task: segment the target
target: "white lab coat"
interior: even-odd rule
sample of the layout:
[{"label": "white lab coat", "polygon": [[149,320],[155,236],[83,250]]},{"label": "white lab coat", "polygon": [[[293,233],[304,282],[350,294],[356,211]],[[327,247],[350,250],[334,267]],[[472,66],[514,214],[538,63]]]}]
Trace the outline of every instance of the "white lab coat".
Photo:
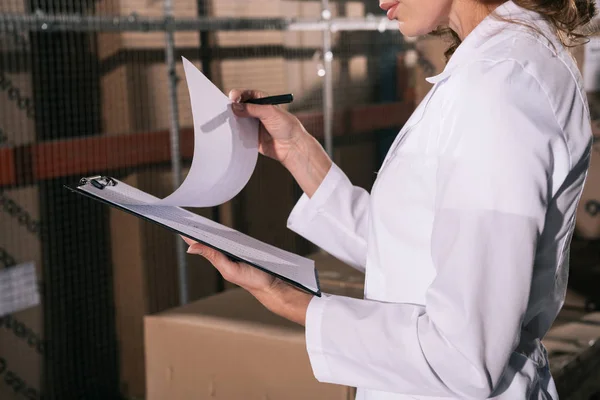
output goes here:
[{"label": "white lab coat", "polygon": [[550,327],[564,301],[568,271],[569,244],[574,227],[575,213],[589,165],[592,134],[587,103],[577,66],[540,16],[508,2],[498,8],[497,14],[541,27],[557,48],[529,28],[487,17],[464,41],[441,74],[428,79],[435,85],[399,134],[379,172],[371,194],[354,186],[335,164],[311,199],[303,195],[289,217],[288,227],[354,267],[366,271],[365,300],[328,295],[313,298],[308,309],[306,324],[307,350],[315,376],[319,381],[358,387],[357,399],[557,399],[557,394],[548,366],[547,354],[540,340]]}]

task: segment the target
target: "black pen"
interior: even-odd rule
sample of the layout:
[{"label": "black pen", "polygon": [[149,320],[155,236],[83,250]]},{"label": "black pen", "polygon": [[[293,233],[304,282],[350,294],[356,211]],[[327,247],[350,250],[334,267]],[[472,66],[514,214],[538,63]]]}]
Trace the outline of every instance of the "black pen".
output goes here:
[{"label": "black pen", "polygon": [[282,95],[278,95],[265,97],[261,98],[251,99],[241,102],[246,103],[264,105],[270,105],[287,104],[293,102],[293,94],[284,94]]}]

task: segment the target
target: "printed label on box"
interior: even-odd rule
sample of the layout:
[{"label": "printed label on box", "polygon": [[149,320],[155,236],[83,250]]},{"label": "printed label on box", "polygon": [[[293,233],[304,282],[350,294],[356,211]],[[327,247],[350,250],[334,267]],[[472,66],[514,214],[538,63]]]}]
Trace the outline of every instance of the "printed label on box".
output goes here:
[{"label": "printed label on box", "polygon": [[34,263],[27,263],[0,270],[0,317],[9,314],[16,312],[38,305],[40,302],[40,298],[38,289],[35,265]]}]

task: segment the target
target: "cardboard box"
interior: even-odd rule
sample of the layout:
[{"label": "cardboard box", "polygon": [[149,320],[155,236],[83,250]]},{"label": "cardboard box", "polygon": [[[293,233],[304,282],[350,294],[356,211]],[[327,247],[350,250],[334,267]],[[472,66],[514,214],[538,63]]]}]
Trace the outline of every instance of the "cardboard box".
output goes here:
[{"label": "cardboard box", "polygon": [[[212,80],[225,94],[234,88],[254,88],[270,93],[293,92],[296,96],[294,104],[298,109],[321,109],[322,78],[317,75],[319,59],[289,60],[279,54],[272,57],[240,58],[213,61]],[[145,114],[145,118],[154,118],[154,114],[168,121],[167,92],[166,82],[161,85],[154,82],[165,81],[167,76],[163,60],[141,65],[135,69],[136,60],[129,60],[106,73],[103,79],[103,107],[115,105],[111,113],[103,112],[113,120],[125,122],[131,119],[131,113],[143,113],[143,109],[149,107],[153,113]],[[227,1],[209,2],[209,15],[215,17],[271,18],[284,17],[319,17],[321,5],[299,1],[288,2],[265,0],[251,0],[241,3]],[[293,49],[306,47],[319,49],[322,45],[322,34],[318,32],[286,32],[274,30],[252,31],[219,31],[211,33],[211,42],[216,46],[229,48],[283,45]],[[118,60],[118,55],[131,54],[139,50],[151,50],[164,51],[165,39],[163,32],[129,32],[115,33],[98,33],[98,50],[101,61]],[[96,13],[128,15],[135,12],[144,17],[159,17],[163,15],[162,3],[149,0],[138,0],[131,2],[120,0],[102,0],[96,4]],[[352,74],[356,81],[354,90],[359,94],[348,96],[348,90],[336,100],[337,105],[351,101],[358,102],[369,92],[370,86],[364,83],[365,63],[360,60],[352,60]],[[198,32],[176,32],[175,43],[177,48],[200,48],[200,41]],[[197,2],[190,0],[174,3],[174,13],[176,17],[193,18],[197,16]],[[358,16],[364,13],[363,6],[357,2],[350,2],[346,7],[348,16]],[[340,64],[337,58],[334,62],[334,77],[339,77]],[[338,6],[332,3],[332,15],[338,15]],[[183,69],[178,67],[177,76],[183,80]],[[133,130],[125,126],[118,129],[119,133]],[[187,94],[180,103],[180,108],[187,100]],[[157,72],[144,72],[151,67]],[[338,40],[339,34],[335,34],[333,42]],[[190,126],[181,120],[181,126]],[[187,90],[183,83],[178,87]],[[109,127],[108,132],[112,132],[115,128]],[[148,86],[148,93],[143,89]],[[163,68],[162,72],[155,69]]]},{"label": "cardboard box", "polygon": [[593,145],[592,157],[587,179],[577,212],[576,225],[576,231],[579,236],[585,239],[600,239],[600,140]]},{"label": "cardboard box", "polygon": [[[44,331],[43,306],[40,305],[0,317],[0,400],[22,399],[25,394],[39,394],[42,384],[44,344]],[[0,190],[0,249],[17,263],[33,262],[36,266],[38,281],[42,281],[41,244],[38,233],[29,230],[39,221],[39,191],[37,185],[31,185],[21,188]],[[19,146],[32,144],[35,138],[35,123],[32,117],[33,105],[31,73],[8,69],[0,72],[0,135],[3,141],[0,145]],[[29,38],[21,32],[6,32],[0,41],[0,52],[29,51]],[[19,0],[0,5],[0,12],[23,12],[25,4]],[[0,261],[0,269],[6,267]]]},{"label": "cardboard box", "polygon": [[[169,76],[164,56],[166,41],[165,32],[102,32],[97,34],[98,58],[105,66],[101,79],[102,128],[105,134],[127,134],[141,131],[148,132],[170,129],[170,107]],[[162,1],[146,0],[125,1],[121,0],[102,0],[94,4],[98,14],[107,14],[128,15],[135,13],[141,16],[156,18],[164,16],[164,5]],[[175,63],[176,75],[180,80],[177,86],[177,97],[180,127],[192,126],[192,114],[182,61],[176,56]],[[197,0],[182,0],[173,3],[173,13],[175,18],[197,18]],[[174,39],[176,48],[200,48],[200,36],[198,31],[175,32]],[[156,60],[145,57],[156,57],[157,51],[160,56]],[[199,62],[192,60],[198,67]]]},{"label": "cardboard box", "polygon": [[5,1],[0,4],[0,12],[5,13],[26,13],[28,9],[28,3],[23,0],[11,0],[9,1]]},{"label": "cardboard box", "polygon": [[[246,31],[214,32],[214,41],[216,45],[228,48],[266,46],[282,46],[292,52],[296,50],[303,52],[310,49],[315,53],[305,58],[285,57],[275,53],[271,57],[249,58],[219,61],[216,65],[220,79],[219,84],[225,93],[234,88],[254,88],[270,93],[292,92],[295,96],[294,102],[289,106],[290,111],[323,110],[323,78],[318,75],[323,56],[322,52],[323,34],[317,31],[296,32],[286,31]],[[317,2],[252,0],[241,3],[224,1],[212,3],[211,14],[216,17],[274,18],[319,18],[321,13],[321,4]],[[366,57],[358,56],[351,59],[346,68],[338,57],[334,57],[333,68],[335,107],[342,108],[368,102],[377,76],[374,74],[368,75]],[[359,2],[346,2],[342,4],[330,4],[331,14],[335,17],[343,14],[349,17],[360,17],[364,15],[364,5]],[[332,35],[332,44],[334,49],[345,33],[337,32]]]},{"label": "cardboard box", "polygon": [[235,289],[156,315],[145,317],[145,331],[147,400],[164,400],[213,399],[224,400],[305,399],[350,400],[354,398],[354,388],[320,383],[314,377],[306,351],[304,329],[271,313],[243,289]]},{"label": "cardboard box", "polygon": [[364,298],[364,286],[365,274],[342,262],[324,251],[320,251],[306,256],[314,261],[319,274],[319,280],[322,292],[325,293],[356,298],[360,299]]},{"label": "cardboard box", "polygon": [[[111,208],[110,216],[115,312],[119,352],[122,395],[143,397],[145,389],[144,374],[143,317],[151,313],[163,311],[179,304],[178,270],[176,252],[177,235],[155,224],[147,222],[127,213]],[[188,269],[188,281],[190,300],[194,300],[216,293],[218,277],[216,270],[203,257],[187,255]],[[126,183],[160,197],[164,197],[172,191],[170,170],[166,169],[136,173],[122,179]],[[196,210],[200,215],[209,216],[208,210]]]},{"label": "cardboard box", "polygon": [[[127,134],[139,132],[152,132],[164,130],[168,130],[170,126],[170,104],[169,83],[167,69],[165,63],[155,63],[143,64],[127,63],[117,67],[101,77],[102,123],[102,130],[106,135]],[[185,76],[182,62],[178,59],[176,63],[176,74],[182,79],[177,87],[177,97],[180,127],[193,127],[193,121],[188,89],[185,83]]]},{"label": "cardboard box", "polygon": [[[43,368],[45,360],[45,350],[42,325],[42,306],[40,305],[16,313],[0,316],[0,399],[7,400],[20,400],[24,398],[38,398],[42,388]],[[36,397],[24,397],[33,395]]]},{"label": "cardboard box", "polygon": [[[120,51],[130,49],[156,49],[164,51],[165,41],[165,33],[160,31],[152,32],[98,32],[97,38],[99,58],[104,59],[114,55]],[[148,0],[100,0],[94,3],[96,15],[120,15],[139,16],[143,18],[160,18],[164,16],[164,1]],[[173,2],[173,18],[193,18],[198,16],[197,0],[179,0]],[[193,47],[199,45],[199,33],[192,31],[181,31],[175,33],[174,38],[176,46],[183,47]]]},{"label": "cardboard box", "polygon": [[[44,351],[43,306],[40,305],[7,315],[0,315],[0,399],[13,400],[22,399],[25,393],[39,393],[41,389],[44,358]],[[9,200],[12,204],[11,208],[16,206],[21,210],[18,215],[22,216],[27,213],[31,221],[39,221],[38,189],[34,186],[25,188],[6,190],[0,196],[0,247],[13,258],[16,263],[29,262],[35,262],[38,280],[42,280],[41,259],[41,244],[38,236],[27,229],[25,225],[20,224],[17,215],[12,215],[6,211],[4,206]]]}]

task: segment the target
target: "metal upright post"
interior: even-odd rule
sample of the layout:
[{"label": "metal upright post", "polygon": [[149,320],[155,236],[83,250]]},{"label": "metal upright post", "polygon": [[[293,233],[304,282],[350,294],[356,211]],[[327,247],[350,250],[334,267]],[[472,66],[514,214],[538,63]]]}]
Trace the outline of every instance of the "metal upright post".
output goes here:
[{"label": "metal upright post", "polygon": [[[182,171],[180,149],[180,136],[179,117],[177,97],[177,79],[174,55],[175,48],[173,22],[172,0],[165,0],[164,7],[165,17],[167,21],[165,34],[166,38],[165,54],[167,66],[169,87],[170,115],[170,133],[171,161],[173,184],[174,188],[178,188],[182,180]],[[179,296],[181,304],[186,304],[189,298],[187,280],[187,264],[185,247],[183,242],[178,236],[176,239],[176,250],[179,280]]]},{"label": "metal upright post", "polygon": [[328,0],[321,0],[322,10],[321,16],[323,20],[327,22],[327,27],[323,31],[323,64],[325,72],[323,86],[323,104],[324,126],[324,139],[325,149],[331,158],[333,158],[333,113],[334,109],[333,102],[333,82],[332,65],[333,57],[331,41],[332,34],[330,22],[331,18],[331,13]]}]

